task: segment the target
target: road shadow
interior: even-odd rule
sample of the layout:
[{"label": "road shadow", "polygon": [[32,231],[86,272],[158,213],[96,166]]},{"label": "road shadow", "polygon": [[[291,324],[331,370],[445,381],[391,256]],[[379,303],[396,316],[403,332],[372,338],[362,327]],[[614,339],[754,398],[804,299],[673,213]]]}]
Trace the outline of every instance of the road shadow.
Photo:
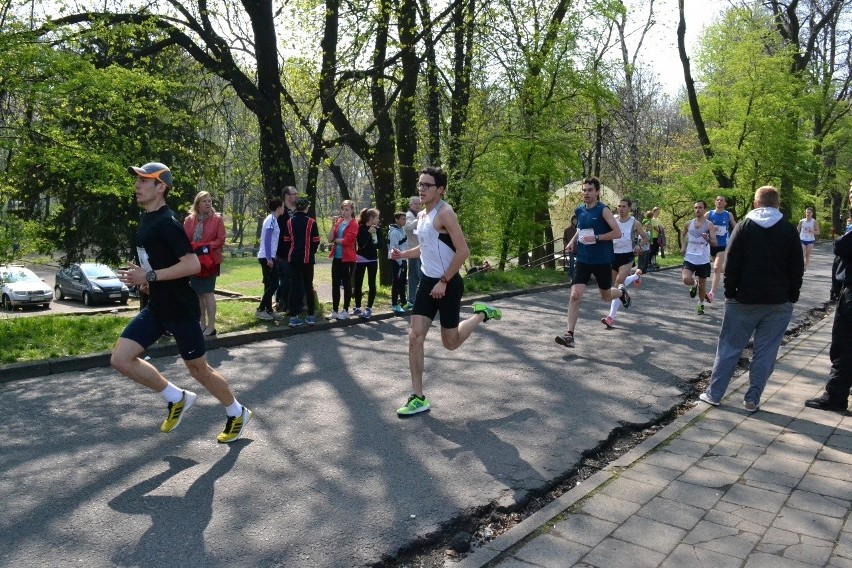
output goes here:
[{"label": "road shadow", "polygon": [[430,415],[422,417],[424,425],[436,435],[458,446],[454,448],[444,449],[440,452],[451,460],[457,459],[460,455],[469,452],[479,460],[490,477],[504,484],[511,490],[514,503],[524,502],[531,490],[540,489],[547,482],[532,465],[522,458],[519,449],[514,445],[503,440],[497,431],[502,428],[515,429],[520,423],[530,420],[542,420],[534,409],[523,409],[502,417],[480,420],[472,420],[461,423],[434,418]]},{"label": "road shadow", "polygon": [[118,566],[150,566],[154,565],[173,566],[203,566],[215,564],[215,559],[206,552],[204,533],[213,515],[214,484],[231,470],[243,450],[252,440],[238,440],[230,445],[226,454],[194,481],[183,497],[151,494],[179,474],[197,465],[195,460],[174,456],[167,456],[162,459],[169,465],[166,470],[125,490],[107,504],[116,511],[130,515],[150,515],[152,524],[134,547],[117,550],[111,561]]}]

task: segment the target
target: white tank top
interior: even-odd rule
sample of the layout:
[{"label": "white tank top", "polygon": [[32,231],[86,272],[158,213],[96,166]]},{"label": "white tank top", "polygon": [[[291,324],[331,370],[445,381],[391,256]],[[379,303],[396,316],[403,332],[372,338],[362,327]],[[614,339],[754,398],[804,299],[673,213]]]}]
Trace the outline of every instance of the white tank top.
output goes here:
[{"label": "white tank top", "polygon": [[419,214],[417,226],[415,233],[419,241],[421,270],[425,276],[432,278],[439,278],[445,274],[446,270],[451,263],[455,254],[451,239],[447,233],[439,233],[433,226],[434,219],[440,209],[445,205],[445,201],[440,201],[428,214],[424,211]]},{"label": "white tank top", "polygon": [[809,222],[806,218],[801,220],[800,240],[807,241],[815,241],[815,232],[816,220],[812,218]]},{"label": "white tank top", "polygon": [[621,232],[621,237],[613,241],[613,252],[617,254],[632,253],[633,251],[633,245],[632,234],[635,221],[634,217],[630,216],[628,220],[623,223],[617,215],[615,219]]},{"label": "white tank top", "polygon": [[696,220],[694,219],[690,222],[687,234],[687,249],[683,260],[691,263],[696,266],[710,263],[710,244],[705,239],[703,235],[709,232],[711,223],[706,220],[699,226],[696,226]]}]

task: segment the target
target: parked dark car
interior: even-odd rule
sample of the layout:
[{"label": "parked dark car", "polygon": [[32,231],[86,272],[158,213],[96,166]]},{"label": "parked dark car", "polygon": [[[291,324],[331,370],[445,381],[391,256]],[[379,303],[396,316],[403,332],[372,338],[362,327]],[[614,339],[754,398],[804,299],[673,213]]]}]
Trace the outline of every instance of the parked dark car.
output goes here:
[{"label": "parked dark car", "polygon": [[80,299],[87,307],[98,303],[119,302],[126,305],[129,297],[129,289],[120,281],[115,273],[109,266],[97,263],[78,263],[60,269],[56,276],[56,282],[54,290],[54,299],[61,300],[68,298]]}]

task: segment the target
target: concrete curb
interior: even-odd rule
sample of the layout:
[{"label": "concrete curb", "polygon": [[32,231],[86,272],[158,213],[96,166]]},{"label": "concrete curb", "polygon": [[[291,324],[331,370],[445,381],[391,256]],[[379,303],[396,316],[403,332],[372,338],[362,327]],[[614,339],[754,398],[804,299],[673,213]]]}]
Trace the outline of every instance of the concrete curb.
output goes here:
[{"label": "concrete curb", "polygon": [[[486,568],[494,560],[556,518],[568,509],[615,478],[624,470],[646,455],[659,447],[688,427],[691,423],[713,407],[699,403],[691,409],[620,457],[529,517],[455,564],[453,568]],[[782,358],[825,326],[830,325],[833,318],[826,317],[785,345],[779,351],[778,360]],[[732,380],[725,397],[726,399],[748,384],[748,373],[742,373]]]},{"label": "concrete curb", "polygon": [[[371,321],[391,319],[401,317],[392,312],[374,313],[369,321],[355,317],[333,323],[324,320],[313,326],[304,325],[297,328],[288,328],[286,319],[281,321],[276,327],[259,331],[245,331],[213,336],[207,340],[207,350],[237,346],[255,342],[288,337],[300,334],[365,324]],[[4,365],[0,365],[0,384],[13,381],[66,372],[82,371],[93,368],[110,366],[111,350],[79,356],[73,356]],[[569,287],[569,283],[562,283],[517,290],[508,290],[463,298],[462,305],[467,306],[479,301],[492,301],[526,294],[550,291]],[[145,353],[152,358],[174,356],[180,354],[174,342],[149,346]]]}]

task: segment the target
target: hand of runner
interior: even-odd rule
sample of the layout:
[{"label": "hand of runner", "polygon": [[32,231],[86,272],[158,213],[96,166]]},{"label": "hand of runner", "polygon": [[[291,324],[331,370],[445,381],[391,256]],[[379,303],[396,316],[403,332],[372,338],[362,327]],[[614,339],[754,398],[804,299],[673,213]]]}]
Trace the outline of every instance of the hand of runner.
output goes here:
[{"label": "hand of runner", "polygon": [[132,263],[128,262],[126,268],[117,271],[120,281],[126,285],[133,286],[139,286],[147,283],[146,277],[146,271],[142,268]]},{"label": "hand of runner", "polygon": [[430,294],[434,299],[439,299],[445,296],[446,288],[446,284],[440,281],[435,284]]}]

